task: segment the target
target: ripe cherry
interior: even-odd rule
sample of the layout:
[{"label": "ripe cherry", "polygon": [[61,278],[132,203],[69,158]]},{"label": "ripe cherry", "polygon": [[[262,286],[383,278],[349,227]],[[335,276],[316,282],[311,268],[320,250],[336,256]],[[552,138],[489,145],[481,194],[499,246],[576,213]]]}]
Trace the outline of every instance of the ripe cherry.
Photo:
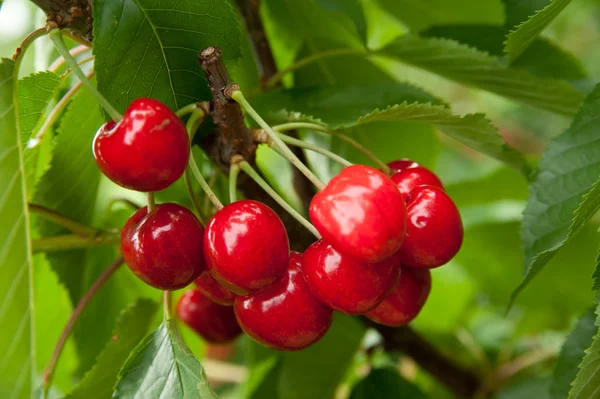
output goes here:
[{"label": "ripe cherry", "polygon": [[301,265],[302,255],[293,251],[290,255],[289,267],[286,273],[282,278],[258,292],[248,297],[236,297],[234,308],[237,319],[244,332],[263,345],[279,350],[298,350],[306,347],[318,341],[327,331],[331,324],[333,310],[318,300],[309,289],[304,279]]},{"label": "ripe cherry", "polygon": [[391,326],[400,326],[408,323],[416,317],[425,303],[431,290],[431,275],[429,269],[416,269],[408,267],[403,267],[401,274],[400,281],[394,290],[374,309],[365,315],[366,317],[380,324]]},{"label": "ripe cherry", "polygon": [[460,215],[456,206],[449,196],[440,188],[431,186],[421,186],[416,188],[411,193],[407,205],[408,220],[406,236],[402,248],[398,251],[402,264],[412,267],[431,268],[440,266],[451,260],[456,254],[461,246],[463,238],[463,227]]},{"label": "ripe cherry", "polygon": [[436,175],[427,168],[420,166],[407,168],[391,176],[391,180],[393,180],[399,188],[405,202],[407,201],[410,194],[416,187],[423,185],[429,185],[441,188],[442,189],[444,188],[442,183]]},{"label": "ripe cherry", "polygon": [[188,163],[190,151],[190,142],[184,125],[170,109],[158,101],[148,98],[141,98],[132,102],[120,122],[109,121],[101,127],[94,138],[93,147],[94,156],[99,167],[106,176],[114,182],[129,189],[140,191],[156,191],[166,188],[178,179],[184,172]]},{"label": "ripe cherry", "polygon": [[180,298],[177,305],[177,314],[180,319],[198,333],[202,338],[208,342],[216,344],[221,344],[229,342],[235,339],[242,331],[238,324],[232,307],[219,305],[213,302],[196,289],[192,289],[185,292]]},{"label": "ripe cherry", "polygon": [[407,158],[403,158],[403,159],[396,160],[388,163],[387,165],[391,168],[393,173],[395,174],[407,169],[421,166],[420,164],[412,160]]},{"label": "ripe cherry", "polygon": [[212,276],[208,270],[206,270],[194,281],[197,288],[202,294],[216,303],[225,306],[229,306],[233,305],[236,294],[235,294],[224,287]]},{"label": "ripe cherry", "polygon": [[141,280],[154,287],[165,290],[173,290],[182,288],[190,284],[205,269],[202,249],[203,229],[200,223],[193,213],[181,206],[173,203],[158,204],[148,215],[147,206],[140,209],[132,215],[126,223],[121,234],[121,250],[127,265]]},{"label": "ripe cherry", "polygon": [[204,240],[204,247],[206,263],[213,277],[229,290],[241,295],[246,295],[270,284],[284,274],[288,267],[289,253],[289,242],[283,223],[274,211],[262,203],[251,200],[241,200],[228,205],[216,213],[207,225]]},{"label": "ripe cherry", "polygon": [[333,245],[340,251],[364,263],[376,263],[393,255],[401,247],[406,227],[406,209],[402,196],[393,181],[382,172],[364,165],[354,165],[344,169],[328,183],[322,191],[315,195],[310,205],[310,218],[325,240]]},{"label": "ripe cherry", "polygon": [[393,256],[378,263],[370,264],[361,262],[336,250],[333,246],[320,239],[305,251],[303,259],[303,268],[304,276],[309,287],[315,296],[323,302],[336,310],[349,314],[357,315],[366,313],[375,308],[390,292],[397,283],[400,276],[400,263],[397,256]]}]

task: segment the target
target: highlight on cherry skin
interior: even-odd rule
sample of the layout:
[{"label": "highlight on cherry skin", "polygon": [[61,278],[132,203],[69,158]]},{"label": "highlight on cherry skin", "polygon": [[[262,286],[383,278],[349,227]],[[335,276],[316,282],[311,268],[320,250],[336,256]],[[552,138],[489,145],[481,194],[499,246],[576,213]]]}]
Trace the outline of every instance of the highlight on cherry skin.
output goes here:
[{"label": "highlight on cherry skin", "polygon": [[395,183],[381,171],[364,165],[354,165],[345,168],[327,184],[325,188],[314,196],[311,202],[309,211],[311,220],[324,239],[338,250],[364,263],[377,263],[392,256],[401,247],[406,229],[406,209],[404,200]]},{"label": "highlight on cherry skin", "polygon": [[149,214],[146,207],[141,208],[128,219],[121,233],[121,251],[128,267],[135,275],[148,284],[156,288],[164,290],[175,290],[185,287],[194,281],[205,268],[202,245],[204,230],[195,215],[185,207],[172,203],[158,204]]},{"label": "highlight on cherry skin", "polygon": [[236,294],[224,287],[212,276],[208,270],[205,270],[194,282],[195,286],[202,294],[216,303],[225,306],[229,306],[233,305],[236,295]]},{"label": "highlight on cherry skin", "polygon": [[101,126],[94,139],[93,146],[94,157],[101,171],[111,180],[119,185],[133,190],[145,192],[162,190],[176,181],[186,169],[190,154],[190,141],[185,127],[179,118],[167,106],[156,100],[149,98],[140,98],[133,101],[125,112],[121,122],[110,121]]},{"label": "highlight on cherry skin", "polygon": [[313,244],[305,251],[302,263],[304,276],[309,287],[317,298],[334,309],[344,313],[355,315],[365,314],[376,307],[396,285],[400,276],[400,266],[399,257],[395,255],[380,262],[371,264],[362,262],[348,255],[342,253],[324,240],[319,240]]},{"label": "highlight on cherry skin", "polygon": [[237,319],[244,332],[258,342],[268,347],[279,350],[289,351],[302,349],[320,340],[331,326],[333,310],[316,298],[308,287],[303,275],[302,262],[302,254],[291,251],[288,270],[280,279],[256,293],[246,297],[238,296],[235,301],[234,308]]},{"label": "highlight on cherry skin", "polygon": [[178,301],[176,311],[177,317],[190,327],[205,340],[210,343],[217,344],[223,344],[231,342],[240,335],[242,331],[236,320],[232,306],[225,306],[215,303],[205,296],[198,289],[190,289],[183,294]]},{"label": "highlight on cherry skin", "polygon": [[396,327],[407,324],[413,320],[419,313],[423,307],[429,295],[431,288],[431,273],[429,269],[419,269],[402,266],[400,281],[392,291],[377,307],[366,314],[366,317],[380,324]]},{"label": "highlight on cherry skin", "polygon": [[283,275],[288,268],[289,254],[289,244],[286,230],[279,216],[269,207],[257,201],[251,200],[241,200],[232,203],[217,212],[207,224],[204,239],[204,254],[208,268],[213,277],[226,288],[239,295],[246,295],[256,291],[272,283]]}]

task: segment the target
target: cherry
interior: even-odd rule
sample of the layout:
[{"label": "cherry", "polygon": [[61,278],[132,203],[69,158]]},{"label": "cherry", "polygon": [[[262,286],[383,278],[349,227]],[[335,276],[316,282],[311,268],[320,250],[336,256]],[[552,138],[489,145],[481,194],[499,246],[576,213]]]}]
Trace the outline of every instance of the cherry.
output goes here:
[{"label": "cherry", "polygon": [[416,188],[411,193],[407,205],[408,220],[406,236],[402,248],[398,251],[402,263],[407,266],[425,268],[433,268],[443,265],[452,259],[461,247],[463,236],[463,228],[461,218],[457,207],[448,195],[441,188],[430,186],[421,186]]},{"label": "cherry", "polygon": [[421,185],[430,185],[444,189],[442,183],[436,175],[427,168],[420,166],[415,166],[403,170],[391,176],[391,180],[393,180],[399,188],[405,202],[407,201],[412,190]]},{"label": "cherry", "polygon": [[185,292],[180,298],[177,305],[177,315],[182,321],[194,330],[205,340],[210,343],[221,344],[229,342],[235,339],[242,331],[238,324],[232,307],[219,305],[213,302],[196,289],[192,289]]},{"label": "cherry", "polygon": [[420,164],[412,160],[407,158],[403,158],[403,159],[396,160],[388,163],[387,165],[392,169],[393,173],[398,173],[402,171],[407,169],[421,166]]},{"label": "cherry", "polygon": [[309,287],[317,298],[334,309],[345,313],[355,315],[367,313],[378,305],[390,292],[398,281],[400,274],[400,263],[397,256],[393,256],[378,263],[370,264],[361,262],[349,256],[337,251],[334,247],[323,240],[320,240],[313,244],[304,252],[303,265],[304,276]]},{"label": "cherry", "polygon": [[204,265],[202,245],[203,229],[200,223],[193,213],[181,206],[173,203],[158,204],[149,214],[146,207],[141,208],[132,215],[126,223],[121,234],[121,250],[127,265],[141,280],[154,287],[165,290],[173,290],[185,287],[198,277],[204,269]]},{"label": "cherry", "polygon": [[124,187],[139,191],[156,191],[166,188],[178,179],[184,172],[188,163],[190,151],[190,142],[184,125],[170,109],[158,101],[148,98],[140,98],[132,102],[120,122],[109,121],[98,130],[93,143],[93,153],[99,167],[110,180]]},{"label": "cherry", "polygon": [[310,205],[310,217],[318,231],[322,234],[324,239],[346,254],[351,256],[364,263],[376,263],[393,255],[401,247],[406,227],[406,209],[402,196],[393,181],[382,172],[364,165],[353,165],[344,169],[328,183],[322,191],[315,195]]},{"label": "cherry", "polygon": [[194,281],[198,290],[205,296],[216,303],[225,306],[229,306],[233,305],[236,295],[224,287],[211,275],[209,271],[205,271]]},{"label": "cherry", "polygon": [[366,317],[380,324],[391,326],[400,326],[408,323],[416,317],[425,303],[431,290],[431,275],[429,269],[416,269],[403,266],[399,283],[393,291],[374,309],[365,315]]},{"label": "cherry", "polygon": [[289,266],[287,272],[282,278],[258,292],[248,297],[236,297],[234,308],[237,319],[244,332],[261,344],[277,350],[298,350],[306,347],[318,341],[327,331],[331,324],[333,310],[318,300],[309,289],[304,279],[301,264],[303,255],[293,251],[290,255]]},{"label": "cherry", "polygon": [[207,225],[204,240],[204,248],[206,263],[212,275],[226,288],[240,295],[246,295],[270,284],[286,272],[289,258],[289,242],[283,223],[274,211],[267,206],[259,202],[251,200],[241,200],[228,205],[216,213]]}]

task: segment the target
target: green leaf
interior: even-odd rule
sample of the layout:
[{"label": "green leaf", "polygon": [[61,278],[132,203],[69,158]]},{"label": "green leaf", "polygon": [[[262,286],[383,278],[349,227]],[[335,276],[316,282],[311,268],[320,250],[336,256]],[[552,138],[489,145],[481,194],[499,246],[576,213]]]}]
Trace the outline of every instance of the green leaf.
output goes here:
[{"label": "green leaf", "polygon": [[167,320],[156,330],[143,340],[131,353],[119,373],[118,379],[113,397],[124,398],[122,399],[142,397],[148,399],[168,397],[173,399],[186,398],[216,399],[216,396],[209,386],[202,366],[185,345],[179,336],[173,320]]},{"label": "green leaf", "polygon": [[345,376],[365,332],[365,328],[358,319],[335,313],[334,322],[325,337],[315,344],[302,351],[284,353],[278,384],[279,399],[329,399],[333,396],[337,387]]},{"label": "green leaf", "polygon": [[[512,66],[526,69],[533,75],[544,78],[571,80],[578,80],[586,78],[587,74],[580,60],[571,53],[559,47],[547,39],[538,38],[513,62]],[[425,37],[434,37],[451,39],[498,57],[503,57],[505,31],[502,26],[488,25],[442,25],[432,27],[419,34]]]},{"label": "green leaf", "polygon": [[47,150],[52,145],[50,134],[46,135],[42,143],[30,148],[27,145],[36,127],[41,124],[41,120],[48,105],[54,98],[58,92],[60,86],[61,80],[55,73],[49,71],[45,71],[30,75],[20,80],[19,85],[19,114],[20,118],[22,142],[24,147],[24,157],[28,200],[33,197],[35,186],[49,167],[50,157]]},{"label": "green leaf", "polygon": [[[51,167],[38,184],[35,202],[66,215],[83,224],[91,224],[101,174],[93,157],[91,149],[94,135],[103,120],[100,108],[94,96],[86,89],[82,89],[73,99],[60,121]],[[81,293],[81,283],[84,269],[85,250],[78,250],[59,253],[48,254],[48,258],[61,281],[69,291],[72,303],[77,303]],[[65,229],[45,220],[39,220],[39,233],[43,236],[53,236],[66,233]]]},{"label": "green leaf", "polygon": [[510,29],[526,21],[531,16],[548,5],[551,0],[502,0],[505,8],[505,26]]},{"label": "green leaf", "polygon": [[593,215],[600,205],[598,182],[600,174],[600,137],[597,133],[600,126],[600,84],[587,97],[582,107],[567,130],[551,142],[539,163],[536,178],[530,188],[530,194],[524,214],[521,233],[523,247],[525,251],[525,278],[513,294],[513,300],[518,294],[543,267],[548,261]]},{"label": "green leaf", "polygon": [[410,0],[380,0],[378,3],[386,10],[414,30],[420,30],[432,25],[446,24],[451,23],[493,23],[498,24],[502,23],[503,14],[502,5],[500,1],[458,0],[450,2],[443,0],[414,1]]},{"label": "green leaf", "polygon": [[592,308],[585,314],[581,318],[573,330],[567,338],[562,347],[554,372],[553,382],[550,391],[551,399],[562,399],[568,396],[571,386],[571,381],[575,380],[577,373],[577,367],[581,362],[585,353],[585,349],[589,347],[597,330],[595,323],[595,318],[594,309]]},{"label": "green leaf", "polygon": [[367,377],[363,379],[354,386],[349,399],[370,399],[374,398],[383,399],[426,399],[425,394],[415,385],[407,381],[399,375],[398,370],[393,368],[378,368],[371,371]]},{"label": "green leaf", "polygon": [[363,12],[362,5],[359,0],[316,0],[317,5],[325,10],[332,12],[338,12],[346,15],[352,19],[357,30],[363,41],[366,41],[366,25],[365,16]]},{"label": "green leaf", "polygon": [[508,34],[505,44],[505,51],[508,56],[509,64],[517,59],[559,13],[570,3],[570,0],[552,0],[551,3],[531,17]]},{"label": "green leaf", "polygon": [[0,335],[0,397],[25,398],[30,396],[35,377],[34,371],[36,363],[35,354],[33,317],[32,264],[29,224],[29,217],[25,187],[24,167],[20,133],[17,122],[17,106],[13,101],[17,82],[13,80],[14,64],[11,60],[1,59],[0,64],[0,216],[2,222],[0,226],[0,267],[2,274],[0,281],[0,324],[2,328]]},{"label": "green leaf", "polygon": [[424,38],[413,35],[407,35],[397,39],[377,53],[387,56],[458,82],[495,93],[499,95],[537,107],[566,115],[574,115],[584,96],[566,82],[535,77],[525,70],[505,67],[499,59],[453,40],[436,38]]},{"label": "green leaf", "polygon": [[576,378],[572,383],[572,387],[568,397],[570,399],[594,399],[599,397],[600,387],[600,335],[596,333],[590,346],[585,351],[585,355],[582,362],[579,366],[579,370]]},{"label": "green leaf", "polygon": [[415,103],[411,104],[403,103],[399,105],[394,105],[382,110],[376,110],[369,114],[362,116],[356,121],[356,125],[389,121],[416,121],[429,123],[450,137],[461,143],[504,162],[519,171],[526,177],[529,173],[529,168],[525,159],[520,153],[506,143],[498,133],[497,128],[482,114],[470,114],[463,116],[455,115],[448,109],[441,106]]},{"label": "green leaf", "polygon": [[233,61],[240,57],[240,31],[236,14],[228,1],[204,0],[200,1],[154,0],[97,0],[94,4],[94,52],[96,56],[95,67],[98,78],[98,88],[118,110],[123,111],[137,97],[151,97],[161,101],[174,110],[195,101],[209,98],[208,87],[197,60],[198,52],[209,46],[219,46],[222,50],[226,61]]},{"label": "green leaf", "polygon": [[66,397],[71,399],[80,398],[90,399],[95,398],[109,398],[112,394],[112,388],[116,383],[119,370],[126,360],[128,355],[146,335],[154,319],[158,307],[157,303],[148,299],[140,299],[122,311],[111,339],[106,345],[93,368],[89,371],[73,391]]}]

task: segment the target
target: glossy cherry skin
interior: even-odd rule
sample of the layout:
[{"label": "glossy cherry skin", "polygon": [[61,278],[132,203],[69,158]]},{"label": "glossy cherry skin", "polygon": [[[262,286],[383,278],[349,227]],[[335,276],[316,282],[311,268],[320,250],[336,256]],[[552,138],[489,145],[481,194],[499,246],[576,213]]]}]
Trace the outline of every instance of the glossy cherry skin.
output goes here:
[{"label": "glossy cherry skin", "polygon": [[201,292],[196,289],[192,289],[185,292],[180,298],[177,305],[177,317],[198,333],[205,341],[215,344],[222,344],[227,343],[233,340],[243,332],[238,324],[232,307],[219,305],[204,296]]},{"label": "glossy cherry skin", "polygon": [[203,229],[200,223],[193,213],[181,206],[173,203],[158,204],[148,215],[146,207],[140,209],[132,215],[126,223],[121,234],[121,250],[127,265],[141,280],[154,287],[164,290],[176,290],[186,286],[196,279],[205,268],[202,246]]},{"label": "glossy cherry skin", "polygon": [[391,326],[401,326],[406,324],[413,320],[421,310],[429,295],[431,288],[431,275],[429,269],[417,269],[403,266],[399,283],[391,293],[374,309],[365,315],[366,317],[380,324]]},{"label": "glossy cherry skin", "polygon": [[402,171],[407,169],[421,166],[420,164],[410,159],[406,158],[401,158],[403,159],[396,160],[388,163],[387,165],[391,168],[393,173],[398,173]]},{"label": "glossy cherry skin", "polygon": [[333,245],[340,251],[364,263],[376,263],[390,257],[400,248],[405,234],[406,224],[406,210],[402,196],[393,181],[382,172],[364,165],[354,165],[344,169],[328,183],[324,189],[315,195],[310,205],[310,218],[325,240]]},{"label": "glossy cherry skin", "polygon": [[288,270],[281,279],[248,297],[236,297],[234,308],[237,319],[244,332],[258,342],[273,349],[289,351],[302,349],[318,341],[327,331],[331,325],[333,310],[318,300],[312,293],[306,284],[301,267],[302,255],[296,252],[291,252]]},{"label": "glossy cherry skin", "polygon": [[124,114],[123,119],[117,123],[110,121],[103,125],[96,134],[93,144],[93,153],[99,167],[108,178],[119,185],[130,189],[144,192],[161,190],[169,186],[181,176],[187,167],[190,151],[190,141],[184,125],[174,113],[166,106],[158,101],[148,98],[141,98],[132,102]]},{"label": "glossy cherry skin", "polygon": [[402,264],[412,267],[423,268],[434,268],[443,265],[452,259],[461,248],[463,237],[463,225],[458,209],[449,196],[441,188],[430,186],[422,186],[415,188],[411,193],[407,205],[408,220],[406,236],[402,248],[398,251]]},{"label": "glossy cherry skin", "polygon": [[205,257],[208,268],[215,279],[228,289],[240,295],[245,295],[258,290],[272,283],[287,271],[289,256],[289,242],[283,223],[274,211],[267,206],[259,202],[251,200],[241,200],[228,205],[216,213],[207,225],[204,240],[204,247]]},{"label": "glossy cherry skin", "polygon": [[331,245],[320,239],[305,251],[303,259],[303,268],[304,276],[309,287],[315,296],[324,303],[334,309],[348,314],[357,315],[366,313],[373,309],[387,296],[397,283],[400,276],[400,264],[397,255],[378,263],[372,264],[363,263],[338,251]]},{"label": "glossy cherry skin", "polygon": [[229,306],[233,305],[236,294],[235,294],[224,287],[212,276],[208,270],[205,270],[194,282],[198,290],[205,296],[216,303],[225,306]]},{"label": "glossy cherry skin", "polygon": [[423,185],[430,185],[444,189],[443,184],[437,176],[427,168],[420,166],[408,168],[392,175],[391,180],[395,182],[400,191],[405,202],[408,201],[409,194],[417,187]]}]

